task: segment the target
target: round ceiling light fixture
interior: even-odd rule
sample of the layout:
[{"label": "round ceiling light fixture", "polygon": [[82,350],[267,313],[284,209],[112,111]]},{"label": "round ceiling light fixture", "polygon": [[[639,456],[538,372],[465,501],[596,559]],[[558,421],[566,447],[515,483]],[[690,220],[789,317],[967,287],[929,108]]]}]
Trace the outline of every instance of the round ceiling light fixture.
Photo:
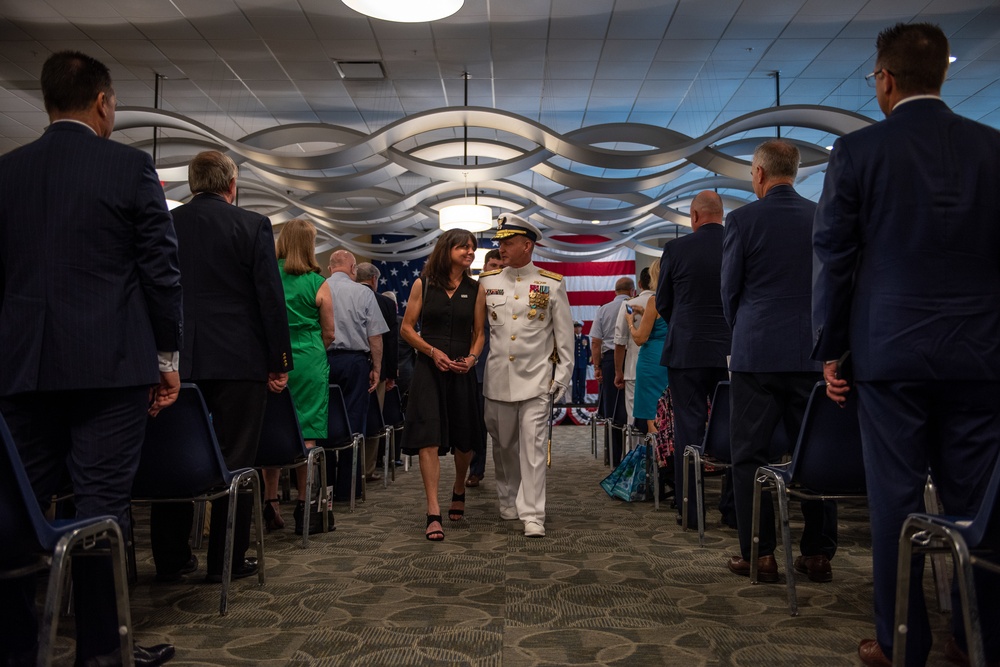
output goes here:
[{"label": "round ceiling light fixture", "polygon": [[464,204],[445,206],[439,210],[439,228],[444,231],[452,229],[464,229],[471,232],[482,232],[488,230],[492,227],[492,210],[489,206]]},{"label": "round ceiling light fixture", "polygon": [[457,12],[464,5],[464,0],[422,0],[415,2],[411,0],[343,0],[344,4],[350,8],[364,15],[386,21],[410,23],[431,22],[445,18]]}]

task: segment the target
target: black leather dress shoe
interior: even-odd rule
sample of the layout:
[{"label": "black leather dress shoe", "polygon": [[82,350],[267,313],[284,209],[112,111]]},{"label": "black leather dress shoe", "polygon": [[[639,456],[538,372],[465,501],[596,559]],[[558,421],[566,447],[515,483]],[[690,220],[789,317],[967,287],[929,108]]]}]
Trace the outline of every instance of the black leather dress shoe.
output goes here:
[{"label": "black leather dress shoe", "polygon": [[180,581],[184,575],[190,574],[197,571],[199,562],[196,555],[192,554],[189,560],[178,570],[174,572],[166,572],[162,573],[158,572],[155,576],[155,581],[163,583],[170,583]]},{"label": "black leather dress shoe", "polygon": [[[232,581],[256,575],[258,571],[258,561],[254,558],[246,558],[240,563],[234,563],[232,567],[231,576]],[[222,573],[207,573],[205,580],[208,583],[222,583],[223,577]]]},{"label": "black leather dress shoe", "polygon": [[[155,667],[165,663],[175,656],[175,647],[170,644],[160,644],[148,647],[144,647],[136,644],[133,648],[134,664],[138,667]],[[90,658],[82,663],[83,667],[116,667],[122,664],[121,651],[117,649],[111,653]]]}]

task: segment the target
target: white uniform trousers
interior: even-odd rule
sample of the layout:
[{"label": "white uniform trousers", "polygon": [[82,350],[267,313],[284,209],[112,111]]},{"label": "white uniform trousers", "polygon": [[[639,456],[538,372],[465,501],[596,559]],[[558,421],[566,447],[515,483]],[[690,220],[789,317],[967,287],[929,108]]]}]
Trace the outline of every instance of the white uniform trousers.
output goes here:
[{"label": "white uniform trousers", "polygon": [[505,402],[485,399],[485,423],[494,443],[495,480],[501,513],[515,507],[519,518],[524,522],[533,521],[544,525],[545,515],[547,441],[547,428],[550,415],[548,393],[538,397],[518,402]]},{"label": "white uniform trousers", "polygon": [[629,380],[627,379],[624,381],[625,385],[625,393],[626,397],[625,400],[626,406],[627,424],[629,425],[633,424],[634,420],[633,412],[634,406],[634,396],[636,384],[636,380]]}]

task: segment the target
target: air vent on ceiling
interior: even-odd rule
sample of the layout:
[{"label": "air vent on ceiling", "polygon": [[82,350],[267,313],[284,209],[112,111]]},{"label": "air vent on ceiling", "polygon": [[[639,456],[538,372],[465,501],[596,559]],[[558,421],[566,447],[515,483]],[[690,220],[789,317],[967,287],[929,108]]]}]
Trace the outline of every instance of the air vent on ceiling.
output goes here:
[{"label": "air vent on ceiling", "polygon": [[379,61],[335,61],[335,64],[343,80],[382,80],[386,78],[383,64]]}]

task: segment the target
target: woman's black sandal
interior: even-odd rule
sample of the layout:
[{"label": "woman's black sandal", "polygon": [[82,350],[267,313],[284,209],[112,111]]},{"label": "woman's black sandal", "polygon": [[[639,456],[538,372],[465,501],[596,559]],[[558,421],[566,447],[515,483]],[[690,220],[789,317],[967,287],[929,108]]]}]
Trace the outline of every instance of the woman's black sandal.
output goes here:
[{"label": "woman's black sandal", "polygon": [[452,503],[460,502],[463,503],[463,508],[459,509],[451,508],[448,512],[449,520],[455,522],[459,521],[463,518],[464,514],[465,493],[459,495],[453,491],[452,499]]},{"label": "woman's black sandal", "polygon": [[[442,541],[445,537],[443,530],[439,529],[425,532],[426,539],[430,541]],[[441,524],[442,515],[427,515],[427,529],[435,522]]]}]

